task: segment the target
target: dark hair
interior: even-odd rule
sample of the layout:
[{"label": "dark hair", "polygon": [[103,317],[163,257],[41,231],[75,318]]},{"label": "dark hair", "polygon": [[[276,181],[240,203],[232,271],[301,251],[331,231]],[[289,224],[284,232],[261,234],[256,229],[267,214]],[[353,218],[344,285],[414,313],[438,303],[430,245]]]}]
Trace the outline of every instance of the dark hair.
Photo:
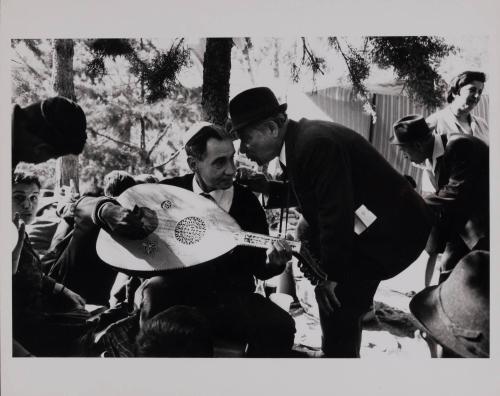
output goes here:
[{"label": "dark hair", "polygon": [[203,158],[206,153],[207,143],[210,138],[214,138],[220,140],[231,139],[230,135],[225,131],[225,129],[216,125],[212,125],[210,126],[206,126],[200,129],[187,143],[185,147],[186,152],[188,156],[191,156],[199,160],[203,159]]},{"label": "dark hair", "polygon": [[136,339],[135,347],[137,356],[142,357],[209,357],[213,356],[213,340],[210,325],[206,317],[197,309],[193,307],[178,305],[169,308],[163,311],[149,319],[144,323]]},{"label": "dark hair", "polygon": [[21,171],[17,171],[12,174],[12,185],[22,184],[26,184],[28,185],[33,184],[37,185],[39,189],[41,188],[41,184],[37,175],[33,173],[30,173]]},{"label": "dark hair", "polygon": [[149,183],[158,183],[159,181],[157,177],[151,174],[140,174],[133,177],[136,182],[136,184]]},{"label": "dark hair", "polygon": [[485,73],[477,71],[464,71],[452,79],[447,95],[447,103],[452,103],[455,95],[457,95],[462,87],[475,81],[479,81],[480,82],[485,83],[486,79]]},{"label": "dark hair", "polygon": [[104,178],[104,195],[110,197],[116,197],[120,195],[124,191],[130,187],[137,185],[132,175],[125,171],[121,171],[115,170],[107,174]]}]

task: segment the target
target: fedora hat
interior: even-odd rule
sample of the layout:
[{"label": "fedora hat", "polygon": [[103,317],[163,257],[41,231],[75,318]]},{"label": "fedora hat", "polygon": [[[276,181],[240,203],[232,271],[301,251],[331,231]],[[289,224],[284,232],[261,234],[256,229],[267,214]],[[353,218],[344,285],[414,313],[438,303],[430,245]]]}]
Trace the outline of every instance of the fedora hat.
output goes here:
[{"label": "fedora hat", "polygon": [[409,305],[410,310],[420,324],[437,342],[461,356],[466,357],[489,357],[489,252],[483,251],[472,251],[459,262],[450,275],[442,284],[426,288],[414,296]]},{"label": "fedora hat", "polygon": [[399,145],[406,144],[421,140],[431,134],[431,131],[425,120],[423,116],[419,115],[410,115],[402,118],[393,124],[393,128],[394,132],[389,141],[390,144]]},{"label": "fedora hat", "polygon": [[265,119],[277,113],[286,111],[287,107],[286,103],[280,105],[274,93],[268,87],[256,87],[244,91],[235,96],[229,103],[229,111],[232,125],[231,126],[231,132],[235,132],[244,127],[255,123]]}]

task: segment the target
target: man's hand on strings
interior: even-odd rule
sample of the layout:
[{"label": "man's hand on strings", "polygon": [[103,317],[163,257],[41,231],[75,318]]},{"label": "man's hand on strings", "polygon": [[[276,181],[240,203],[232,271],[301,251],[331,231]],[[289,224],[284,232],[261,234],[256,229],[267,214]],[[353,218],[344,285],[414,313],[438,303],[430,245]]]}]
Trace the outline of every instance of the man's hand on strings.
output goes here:
[{"label": "man's hand on strings", "polygon": [[136,205],[133,210],[127,209],[120,205],[109,202],[104,204],[99,213],[99,216],[101,220],[111,232],[129,239],[141,239],[146,237],[150,233],[146,229],[142,221],[142,217],[143,217],[141,209]]},{"label": "man's hand on strings", "polygon": [[280,273],[284,271],[287,263],[291,260],[292,256],[292,249],[290,245],[286,239],[280,239],[275,241],[271,247],[267,251],[267,259],[266,263],[267,265],[276,269],[276,274]]}]

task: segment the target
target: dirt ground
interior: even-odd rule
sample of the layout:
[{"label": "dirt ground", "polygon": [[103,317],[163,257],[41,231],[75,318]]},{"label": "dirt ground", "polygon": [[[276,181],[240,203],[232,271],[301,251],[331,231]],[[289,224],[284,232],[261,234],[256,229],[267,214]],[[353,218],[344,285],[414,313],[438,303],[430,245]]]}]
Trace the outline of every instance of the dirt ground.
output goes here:
[{"label": "dirt ground", "polygon": [[[424,254],[407,269],[396,277],[381,283],[376,293],[374,306],[375,316],[370,320],[365,322],[362,337],[361,358],[395,357],[413,359],[430,359],[429,351],[424,341],[420,337],[415,337],[416,325],[415,320],[410,313],[408,306],[412,295],[424,288],[424,275],[427,256]],[[295,342],[295,350],[310,357],[320,357],[321,331],[317,318],[313,315],[305,314],[300,305],[296,304],[292,309],[292,315],[295,319],[297,331]]]}]

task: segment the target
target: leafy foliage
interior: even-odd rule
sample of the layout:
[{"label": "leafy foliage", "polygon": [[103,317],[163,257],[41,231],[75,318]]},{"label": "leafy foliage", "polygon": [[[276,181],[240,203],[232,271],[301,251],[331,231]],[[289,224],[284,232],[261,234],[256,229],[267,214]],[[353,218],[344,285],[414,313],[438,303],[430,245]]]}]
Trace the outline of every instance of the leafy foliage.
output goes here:
[{"label": "leafy foliage", "polygon": [[302,46],[302,56],[299,62],[294,61],[291,65],[291,78],[293,82],[298,82],[301,74],[302,68],[304,66],[312,71],[313,81],[314,83],[315,77],[318,73],[324,74],[323,70],[325,66],[325,59],[320,57],[316,56],[313,51],[308,44],[304,36],[301,38]]},{"label": "leafy foliage", "polygon": [[349,77],[353,87],[354,92],[364,103],[364,107],[365,111],[372,116],[374,121],[376,120],[376,112],[369,98],[369,93],[366,88],[364,82],[368,77],[370,73],[370,66],[366,57],[365,51],[356,50],[352,45],[347,44],[347,50],[343,49],[339,40],[337,37],[329,37],[328,40],[329,45],[335,48],[340,53],[344,60],[348,69]]},{"label": "leafy foliage", "polygon": [[373,115],[373,107],[369,100],[369,94],[365,86],[365,80],[369,77],[371,65],[386,69],[390,68],[394,71],[396,78],[404,83],[404,89],[412,99],[430,108],[438,107],[442,103],[445,84],[437,70],[442,59],[456,50],[453,46],[446,44],[445,40],[438,37],[415,36],[401,37],[365,37],[363,47],[359,49],[355,48],[347,42],[342,49],[339,37],[329,37],[328,42],[344,59],[348,70],[349,78],[357,95],[365,102],[365,108]]},{"label": "leafy foliage", "polygon": [[189,49],[184,46],[184,39],[177,39],[167,51],[160,50],[149,41],[126,39],[96,39],[85,41],[88,47],[94,56],[88,63],[87,70],[89,77],[93,80],[102,79],[106,72],[105,59],[110,56],[113,60],[122,55],[130,64],[129,71],[142,81],[146,90],[145,97],[149,104],[165,98],[176,88],[176,76],[181,69],[189,64]]},{"label": "leafy foliage", "polygon": [[444,39],[436,37],[370,37],[369,42],[371,46],[370,55],[371,60],[381,68],[393,68],[398,78],[404,82],[407,93],[417,101],[431,108],[439,107],[443,100],[443,96],[446,85],[437,71],[440,61],[447,55],[456,51],[455,47],[445,43]]},{"label": "leafy foliage", "polygon": [[[132,74],[133,66],[122,53],[131,48],[137,51],[137,58],[146,59],[154,74],[162,74],[164,69],[169,80],[175,81],[177,66],[171,68],[167,65],[169,58],[164,55],[169,52],[174,56],[176,51],[162,51],[148,40],[143,40],[142,49],[140,40],[111,40],[112,46],[104,46],[110,41],[75,40],[74,79],[77,100],[87,115],[88,137],[86,147],[80,158],[82,191],[89,187],[100,186],[104,175],[114,169],[123,169],[135,173],[151,172],[152,167],[166,161],[181,145],[182,134],[191,123],[200,119],[201,88],[189,89],[172,82],[168,95],[149,104],[146,97],[149,88],[141,81],[141,75]],[[12,43],[12,69],[13,101],[23,106],[51,95],[51,65],[52,45],[51,40],[36,40],[39,56],[28,46],[25,40],[19,40]],[[20,165],[36,169],[42,180],[42,184],[49,187],[53,184],[54,160],[34,167],[26,164]],[[167,175],[173,175],[186,171],[185,158],[180,157],[170,162],[168,168],[158,168]],[[90,73],[87,65],[100,56],[106,73],[96,77]],[[173,45],[166,42],[167,48],[180,50],[179,40],[175,40]],[[159,59],[158,67],[148,59]],[[95,45],[92,50],[89,45],[92,41]],[[155,83],[161,85],[158,77]]]},{"label": "leafy foliage", "polygon": [[[180,70],[190,64],[188,45],[181,39],[165,41],[138,39],[96,39],[92,40],[75,40],[74,81],[77,100],[87,114],[89,133],[88,145],[81,157],[82,183],[100,183],[103,175],[113,169],[125,169],[134,173],[151,172],[151,168],[164,163],[155,170],[171,176],[187,171],[184,154],[176,156],[183,134],[192,123],[201,119],[201,88],[188,89],[180,85],[177,77]],[[259,80],[259,76],[264,75],[283,82],[305,80],[304,76],[312,76],[313,86],[317,78],[331,78],[330,73],[336,68],[347,75],[358,96],[364,101],[366,112],[372,111],[369,94],[364,84],[374,67],[393,69],[395,76],[405,84],[405,90],[418,101],[432,107],[440,103],[443,83],[437,71],[441,59],[455,50],[442,39],[434,37],[365,37],[357,47],[351,39],[336,37],[317,39],[299,37],[286,39],[270,38],[241,38],[232,39],[240,50],[232,51],[232,74],[236,74],[239,63],[247,75],[251,75],[251,85],[267,84],[268,80]],[[23,106],[51,95],[52,41],[42,40],[12,40],[12,81],[13,101]],[[40,165],[45,185],[50,186],[53,162]]]}]

